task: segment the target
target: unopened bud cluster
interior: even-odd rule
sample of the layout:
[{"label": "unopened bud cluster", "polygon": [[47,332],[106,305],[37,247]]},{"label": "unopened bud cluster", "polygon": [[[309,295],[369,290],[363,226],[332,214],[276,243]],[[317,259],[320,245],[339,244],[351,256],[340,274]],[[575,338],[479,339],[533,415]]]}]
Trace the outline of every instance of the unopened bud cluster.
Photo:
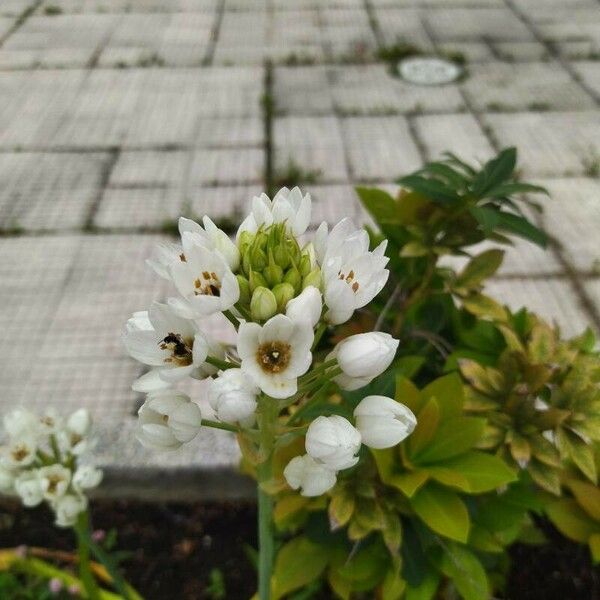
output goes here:
[{"label": "unopened bud cluster", "polygon": [[87,509],[88,502],[85,493],[99,484],[102,478],[102,471],[89,464],[78,465],[81,456],[90,448],[91,417],[86,409],[80,409],[65,418],[50,409],[40,416],[26,409],[16,409],[4,416],[3,425],[9,441],[0,450],[0,492],[17,494],[25,506],[32,507],[46,501],[55,514],[55,521],[58,526],[67,527],[74,526],[79,515]]}]

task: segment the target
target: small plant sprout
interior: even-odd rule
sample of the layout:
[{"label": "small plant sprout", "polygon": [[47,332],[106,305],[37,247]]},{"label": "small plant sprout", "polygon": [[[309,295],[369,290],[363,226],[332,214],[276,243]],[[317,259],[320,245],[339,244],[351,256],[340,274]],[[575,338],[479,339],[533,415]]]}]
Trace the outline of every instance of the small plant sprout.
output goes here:
[{"label": "small plant sprout", "polygon": [[[169,244],[158,247],[150,263],[157,274],[171,281],[174,294],[165,304],[154,303],[148,312],[135,313],[126,325],[123,340],[130,355],[153,369],[133,386],[149,394],[139,413],[138,438],[146,446],[162,450],[177,449],[195,437],[203,426],[236,432],[247,469],[257,476],[259,487],[259,600],[271,600],[275,545],[273,519],[273,497],[280,489],[297,490],[306,498],[327,494],[341,477],[360,462],[363,442],[381,449],[395,445],[411,433],[417,421],[408,407],[390,398],[374,396],[353,413],[336,414],[329,393],[336,383],[357,391],[391,366],[399,343],[388,334],[375,332],[346,337],[331,351],[320,346],[325,336],[334,334],[333,326],[347,321],[381,291],[388,278],[385,240],[371,251],[368,234],[346,218],[330,230],[324,222],[313,236],[306,234],[311,218],[311,197],[297,187],[280,189],[271,200],[265,193],[252,199],[250,213],[242,220],[233,243],[207,216],[200,225],[182,218],[179,223],[182,244]],[[184,377],[209,378],[208,399],[217,420],[205,419],[194,400],[173,388]],[[229,349],[211,340],[203,329],[203,317],[219,313],[225,316],[237,330],[237,343]]]}]

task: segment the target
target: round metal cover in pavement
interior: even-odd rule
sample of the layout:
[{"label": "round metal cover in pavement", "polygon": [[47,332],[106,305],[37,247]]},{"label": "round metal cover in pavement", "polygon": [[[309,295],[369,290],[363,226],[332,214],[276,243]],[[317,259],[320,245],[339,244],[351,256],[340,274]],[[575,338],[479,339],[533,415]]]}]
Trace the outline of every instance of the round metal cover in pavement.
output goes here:
[{"label": "round metal cover in pavement", "polygon": [[398,71],[401,77],[408,82],[421,85],[442,85],[456,81],[460,76],[463,70],[458,65],[448,60],[434,57],[412,57],[400,61],[398,65]]}]

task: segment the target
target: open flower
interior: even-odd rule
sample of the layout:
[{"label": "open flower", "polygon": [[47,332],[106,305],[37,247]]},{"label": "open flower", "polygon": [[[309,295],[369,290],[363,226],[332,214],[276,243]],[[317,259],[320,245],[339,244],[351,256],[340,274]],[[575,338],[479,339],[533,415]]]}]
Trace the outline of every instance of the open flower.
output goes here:
[{"label": "open flower", "polygon": [[309,497],[322,495],[333,487],[336,482],[336,472],[324,465],[315,461],[310,455],[307,454],[302,456],[298,456],[292,459],[284,469],[284,476],[289,486],[295,490],[300,489],[303,496]]},{"label": "open flower", "polygon": [[209,249],[199,244],[197,235],[187,232],[182,235],[183,253],[181,260],[170,264],[170,273],[176,288],[183,298],[169,299],[169,304],[182,316],[187,318],[208,316],[212,314],[230,309],[239,300],[240,292],[238,280],[221,254],[216,250]]},{"label": "open flower", "polygon": [[320,320],[322,309],[322,297],[320,292],[316,287],[309,285],[296,297],[288,301],[286,308],[286,315],[297,321],[304,320],[308,322],[313,329]]},{"label": "open flower", "polygon": [[[210,250],[214,250],[220,253],[230,267],[234,271],[238,268],[240,259],[239,250],[226,233],[219,229],[209,217],[205,216],[203,220],[203,227],[194,221],[181,216],[178,223],[179,232],[182,237],[187,233],[192,233],[196,243]],[[166,242],[161,242],[155,247],[152,258],[147,260],[147,264],[160,276],[167,280],[171,279],[170,269],[173,264],[186,260],[182,245]]]},{"label": "open flower", "polygon": [[374,250],[369,252],[369,236],[365,230],[356,228],[351,219],[347,218],[339,222],[329,234],[326,223],[321,224],[315,236],[314,246],[321,268],[324,290],[324,300],[328,310],[325,316],[331,324],[339,324],[348,320],[355,310],[366,305],[381,291],[388,279],[389,272],[385,267],[389,259],[384,254],[388,241],[384,241]]},{"label": "open flower", "polygon": [[8,444],[3,449],[1,461],[5,467],[15,469],[25,467],[33,463],[36,457],[37,447],[37,440],[31,435],[23,435],[22,437],[10,439]]},{"label": "open flower", "polygon": [[176,449],[195,438],[201,426],[201,413],[199,407],[190,400],[189,396],[173,390],[164,390],[149,394],[145,402],[138,412],[138,422],[136,434],[138,439],[144,446],[155,449]]},{"label": "open flower", "polygon": [[243,231],[254,233],[261,227],[268,227],[275,223],[285,223],[291,232],[297,236],[302,235],[310,225],[311,209],[311,199],[310,194],[303,195],[298,187],[294,187],[291,191],[285,187],[280,189],[272,200],[264,193],[257,197],[253,197],[251,214],[243,222],[238,231],[238,238]]},{"label": "open flower", "polygon": [[[134,313],[133,317],[129,319],[123,339],[128,353],[137,360],[156,369],[159,377],[152,377],[156,389],[166,388],[162,382],[169,384],[190,376],[201,379],[217,371],[205,362],[210,350],[216,350],[218,356],[223,356],[223,350],[216,344],[211,344],[194,321],[180,317],[169,306],[155,302],[147,313],[143,312]],[[145,384],[144,391],[151,391],[146,374],[141,384]]]},{"label": "open flower", "polygon": [[302,321],[295,321],[284,315],[278,314],[267,321],[262,327],[255,323],[242,323],[239,328],[237,348],[241,361],[241,369],[250,375],[263,392],[275,398],[288,398],[297,392],[297,378],[308,370],[312,361],[311,347],[315,333]]},{"label": "open flower", "polygon": [[54,464],[49,466],[43,467],[38,470],[38,476],[43,496],[46,500],[53,501],[65,494],[71,481],[71,470],[60,464]]},{"label": "open flower", "polygon": [[52,507],[55,513],[55,522],[58,527],[70,527],[75,524],[79,515],[86,510],[88,502],[86,497],[80,494],[68,493],[57,499],[52,505]]},{"label": "open flower", "polygon": [[92,465],[83,465],[78,467],[73,475],[72,482],[74,489],[79,492],[97,487],[103,479],[103,471]]},{"label": "open flower", "polygon": [[30,507],[36,506],[42,502],[43,498],[43,492],[39,476],[37,470],[33,469],[21,473],[14,481],[14,487],[15,491],[25,506]]},{"label": "open flower", "polygon": [[77,410],[68,417],[65,427],[59,432],[57,437],[60,449],[64,452],[69,452],[76,456],[80,455],[90,448],[91,443],[89,438],[89,434],[92,426],[92,421],[91,416],[88,410],[83,408]]},{"label": "open flower", "polygon": [[224,371],[216,378],[212,380],[208,393],[208,399],[211,406],[214,410],[218,419],[223,422],[232,423],[251,424],[254,420],[257,403],[256,396],[261,392],[249,375],[240,369],[233,368]]},{"label": "open flower", "polygon": [[407,406],[390,398],[376,395],[372,395],[364,398],[358,405],[354,411],[357,428],[360,432],[364,444],[375,449],[381,449],[393,447],[402,441],[411,434],[417,423],[416,417]]},{"label": "open flower", "polygon": [[27,409],[21,407],[12,410],[4,416],[3,421],[4,428],[9,436],[14,439],[24,437],[35,438],[39,433],[40,425],[38,417],[35,413]]},{"label": "open flower", "polygon": [[311,423],[307,430],[305,444],[307,453],[315,460],[336,471],[349,468],[355,465],[359,460],[356,455],[361,445],[361,434],[348,420],[338,415],[327,416],[320,416]]}]

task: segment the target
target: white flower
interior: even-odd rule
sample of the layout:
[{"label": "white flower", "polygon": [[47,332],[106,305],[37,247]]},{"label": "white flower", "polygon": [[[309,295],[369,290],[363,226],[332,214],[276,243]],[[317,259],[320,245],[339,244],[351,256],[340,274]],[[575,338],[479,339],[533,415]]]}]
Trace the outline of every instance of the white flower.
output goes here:
[{"label": "white flower", "polygon": [[71,471],[60,464],[51,465],[43,467],[38,470],[38,477],[43,496],[47,500],[52,501],[62,496],[67,492],[71,479]]},{"label": "white flower", "polygon": [[417,423],[416,417],[407,406],[388,397],[374,395],[366,397],[359,403],[354,412],[357,427],[361,434],[364,444],[375,449],[383,449],[395,446],[411,434]]},{"label": "white flower", "polygon": [[97,487],[103,479],[103,471],[92,465],[83,465],[78,467],[73,476],[72,482],[75,490],[79,492]]},{"label": "white flower", "polygon": [[43,498],[43,492],[38,474],[36,470],[28,470],[30,471],[25,471],[16,478],[14,482],[14,487],[15,491],[26,507],[31,507],[36,506],[42,502]]},{"label": "white flower", "polygon": [[267,321],[262,327],[255,323],[242,323],[239,328],[237,347],[241,361],[241,369],[250,375],[263,392],[274,398],[288,398],[297,392],[297,378],[308,370],[312,361],[311,347],[314,337],[314,332],[305,322],[295,321],[284,315],[278,314]]},{"label": "white flower", "polygon": [[136,434],[137,438],[145,447],[157,449],[177,449],[184,443],[191,441],[197,434],[201,425],[201,415],[199,407],[190,400],[189,396],[173,390],[164,390],[149,394],[145,402],[138,412],[139,417]]},{"label": "white flower", "polygon": [[[205,216],[203,220],[204,228],[192,220],[180,217],[178,225],[179,232],[182,237],[187,233],[191,233],[196,243],[210,250],[218,251],[223,257],[233,271],[238,269],[240,258],[238,247],[229,239],[226,233],[219,229],[209,217]],[[160,276],[165,279],[170,280],[170,267],[177,262],[186,260],[182,245],[164,242],[155,247],[152,258],[147,260],[147,264]]]},{"label": "white flower", "polygon": [[183,299],[173,299],[168,302],[183,318],[192,316],[203,317],[232,308],[239,298],[240,293],[238,281],[226,261],[218,251],[205,248],[197,242],[197,236],[187,231],[182,238],[185,260],[180,260],[170,265],[170,273],[174,283]]},{"label": "white flower", "polygon": [[243,231],[254,233],[262,226],[266,228],[275,223],[285,223],[291,232],[297,236],[302,235],[310,225],[311,211],[311,199],[310,194],[303,195],[299,187],[294,187],[291,191],[285,187],[280,189],[272,200],[264,193],[258,197],[254,197],[252,203],[252,211],[240,226],[237,234],[238,238]]},{"label": "white flower", "polygon": [[256,396],[261,392],[249,375],[240,369],[233,368],[224,371],[212,381],[208,393],[208,399],[219,420],[228,423],[240,423],[245,426],[254,422],[257,403]]},{"label": "white flower", "polygon": [[338,415],[333,415],[328,417],[320,416],[311,423],[306,434],[305,444],[307,453],[315,460],[336,471],[349,468],[355,465],[359,460],[356,454],[360,450],[361,436],[358,430],[346,419]]},{"label": "white flower", "polygon": [[39,433],[40,425],[38,416],[33,412],[24,408],[16,408],[5,415],[3,419],[3,424],[6,431],[9,436],[14,439],[25,436],[31,438],[36,437]]},{"label": "white flower", "polygon": [[388,279],[389,272],[385,267],[389,259],[384,254],[388,241],[384,241],[374,250],[369,252],[369,237],[365,229],[356,229],[351,219],[345,218],[336,225],[328,235],[326,223],[321,224],[316,233],[314,243],[316,255],[321,267],[324,289],[324,301],[328,309],[326,319],[333,324],[339,324],[348,320],[355,310],[366,305],[381,291]]},{"label": "white flower", "polygon": [[61,497],[51,504],[55,514],[55,525],[62,527],[70,527],[75,524],[79,515],[86,510],[88,502],[85,496],[78,494],[69,493]]},{"label": "white flower", "polygon": [[[148,312],[137,312],[129,319],[123,338],[124,343],[129,354],[138,361],[156,368],[159,379],[171,384],[190,376],[200,379],[215,371],[213,366],[204,363],[212,346],[219,355],[223,356],[223,350],[210,343],[194,321],[180,317],[167,305],[154,302]],[[157,388],[163,388],[162,382],[158,382]]]},{"label": "white flower", "polygon": [[14,488],[15,472],[12,470],[3,466],[0,463],[0,493],[8,494],[12,492]]},{"label": "white flower", "polygon": [[387,333],[377,332],[369,332],[348,337],[341,341],[327,358],[335,357],[343,373],[334,380],[344,389],[357,389],[367,384],[373,379],[385,371],[393,361],[399,342]]},{"label": "white flower", "polygon": [[305,320],[314,328],[320,320],[322,309],[322,299],[320,291],[315,287],[309,285],[296,297],[289,301],[286,306],[286,315],[291,318],[297,321]]},{"label": "white flower", "polygon": [[289,486],[294,490],[301,489],[301,495],[309,497],[322,495],[333,487],[336,482],[336,472],[317,462],[307,454],[302,456],[298,456],[292,459],[284,469],[284,476]]},{"label": "white flower", "polygon": [[51,407],[47,409],[39,419],[39,430],[45,435],[53,435],[58,433],[61,429],[63,425],[63,418],[59,415],[57,410]]},{"label": "white flower", "polygon": [[83,454],[90,446],[90,441],[88,437],[91,429],[92,423],[91,415],[87,409],[81,408],[71,414],[67,420],[66,425],[58,434],[57,437],[60,449],[64,452],[69,452],[77,456]]},{"label": "white flower", "polygon": [[3,449],[2,458],[2,464],[8,468],[21,468],[30,465],[36,459],[37,445],[36,439],[30,435],[23,435],[23,437],[10,439],[8,445]]}]

